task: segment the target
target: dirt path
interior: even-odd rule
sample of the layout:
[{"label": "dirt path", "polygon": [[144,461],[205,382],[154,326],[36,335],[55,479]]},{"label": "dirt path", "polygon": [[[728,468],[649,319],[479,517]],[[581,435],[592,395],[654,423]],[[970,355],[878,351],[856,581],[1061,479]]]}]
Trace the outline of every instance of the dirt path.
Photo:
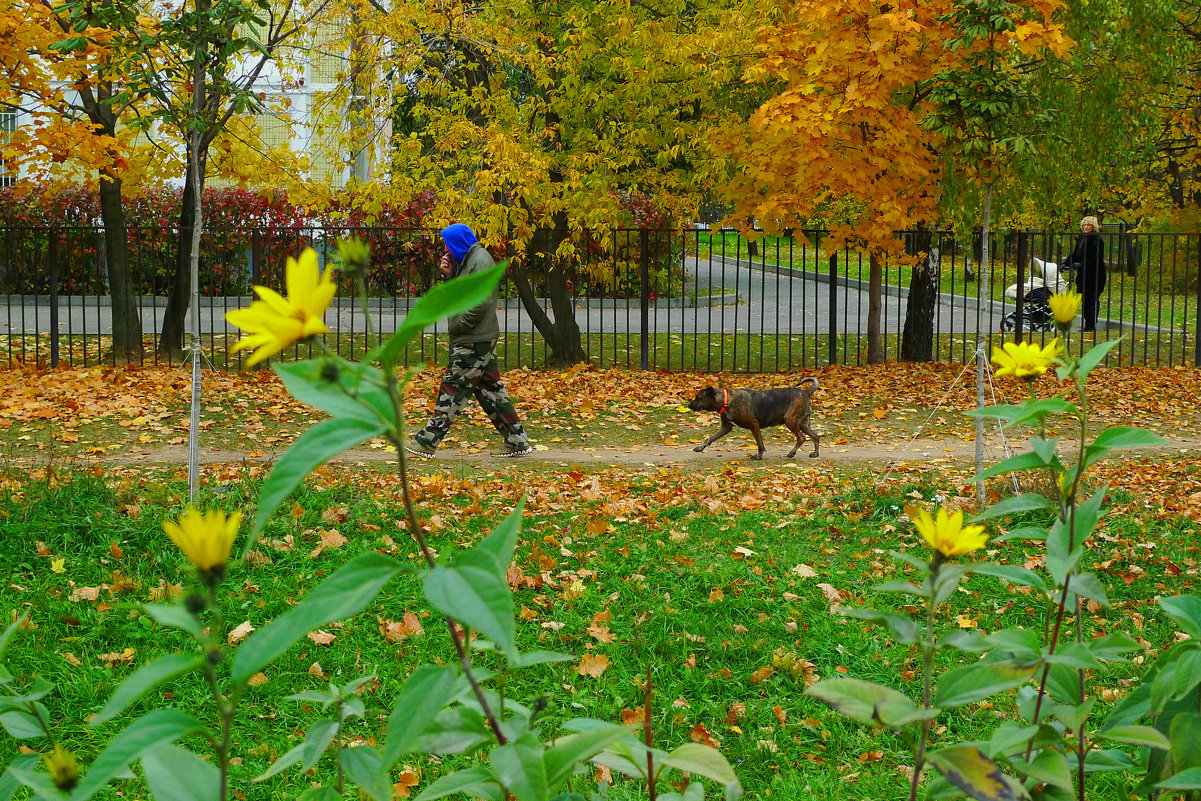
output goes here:
[{"label": "dirt path", "polygon": [[[716,444],[701,453],[694,452],[690,443],[674,444],[655,443],[640,447],[578,447],[566,448],[537,445],[534,453],[517,460],[505,460],[492,456],[486,448],[464,446],[442,449],[434,460],[422,464],[455,466],[466,465],[494,468],[549,466],[583,466],[670,467],[693,466],[701,468],[736,462],[752,465],[753,443],[741,443],[732,437]],[[813,466],[826,468],[872,464],[883,468],[903,462],[918,463],[971,463],[975,458],[975,441],[969,438],[948,437],[939,439],[923,438],[886,444],[837,441],[823,443],[820,457],[808,459],[808,445],[793,459],[787,459],[788,446],[770,442],[763,464],[794,464],[798,467]],[[138,449],[122,454],[103,457],[104,461],[131,464],[184,465],[187,459],[187,448],[181,445]],[[200,458],[203,464],[273,461],[283,454],[284,449],[242,451],[201,447]],[[395,461],[390,449],[358,448],[341,454],[331,461],[341,464],[362,464]],[[1010,453],[1029,449],[1024,441],[1003,441],[995,434],[986,438],[984,457],[987,464],[996,463]],[[1201,438],[1178,438],[1149,451],[1176,454],[1201,450]]]}]

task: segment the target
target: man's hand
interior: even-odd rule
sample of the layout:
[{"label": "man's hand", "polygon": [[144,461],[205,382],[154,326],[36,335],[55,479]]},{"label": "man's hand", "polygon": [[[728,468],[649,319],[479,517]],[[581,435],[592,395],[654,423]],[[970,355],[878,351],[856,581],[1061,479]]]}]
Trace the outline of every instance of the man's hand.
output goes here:
[{"label": "man's hand", "polygon": [[439,273],[445,278],[451,277],[453,268],[453,264],[449,253],[444,253],[439,264]]}]

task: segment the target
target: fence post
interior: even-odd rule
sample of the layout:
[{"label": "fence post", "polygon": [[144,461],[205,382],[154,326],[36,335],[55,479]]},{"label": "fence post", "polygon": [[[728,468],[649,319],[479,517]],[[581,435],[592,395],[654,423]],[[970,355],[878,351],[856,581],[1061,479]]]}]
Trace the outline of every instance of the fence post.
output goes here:
[{"label": "fence post", "polygon": [[1028,232],[1020,229],[1017,233],[1017,253],[1016,257],[1017,263],[1017,292],[1016,307],[1015,342],[1021,342],[1023,337],[1024,309],[1023,310],[1025,290],[1024,285],[1026,278],[1026,263],[1028,251]]},{"label": "fence post", "polygon": [[836,365],[837,354],[837,251],[829,256],[829,318],[828,341],[828,361],[831,366]]},{"label": "fence post", "polygon": [[[1201,241],[1198,244],[1198,261],[1197,265],[1198,273],[1197,304],[1195,308],[1197,312],[1197,316],[1194,339],[1194,362],[1196,367],[1201,367]],[[1147,250],[1151,250],[1150,243]]]},{"label": "fence post", "polygon": [[649,257],[649,230],[644,227],[640,231],[640,256],[639,260],[640,280],[640,364],[642,370],[649,370]]},{"label": "fence post", "polygon": [[49,274],[48,278],[49,288],[50,363],[52,368],[57,368],[60,357],[59,329],[58,288],[59,275],[58,254],[58,246],[59,232],[57,228],[51,228],[49,233],[48,250]]}]

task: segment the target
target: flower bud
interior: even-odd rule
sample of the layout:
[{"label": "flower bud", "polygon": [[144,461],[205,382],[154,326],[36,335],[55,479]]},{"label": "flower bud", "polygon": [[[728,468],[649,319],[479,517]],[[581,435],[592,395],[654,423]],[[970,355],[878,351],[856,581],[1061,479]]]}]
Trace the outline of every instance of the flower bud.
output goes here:
[{"label": "flower bud", "polygon": [[43,762],[50,778],[58,789],[67,792],[75,788],[79,781],[79,771],[77,759],[71,752],[66,750],[60,745],[56,745],[53,750],[43,756]]},{"label": "flower bud", "polygon": [[340,269],[343,274],[350,277],[356,277],[365,275],[370,265],[370,253],[369,248],[360,238],[352,237],[338,242],[336,253],[336,259],[340,265]]}]

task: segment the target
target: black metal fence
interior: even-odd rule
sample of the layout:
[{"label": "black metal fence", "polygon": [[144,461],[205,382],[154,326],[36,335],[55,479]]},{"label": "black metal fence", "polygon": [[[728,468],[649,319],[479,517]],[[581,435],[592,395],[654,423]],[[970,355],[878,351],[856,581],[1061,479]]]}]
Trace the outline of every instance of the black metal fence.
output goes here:
[{"label": "black metal fence", "polygon": [[[568,291],[582,349],[593,364],[675,370],[755,372],[865,363],[872,296],[869,258],[850,248],[827,251],[822,231],[750,241],[731,230],[657,231],[618,229],[578,245],[570,269],[552,276],[532,262],[523,274],[541,312],[552,320],[555,281]],[[412,302],[434,282],[441,246],[432,230],[381,228],[207,229],[201,246],[201,344],[217,366],[241,367],[244,355],[228,353],[238,333],[224,322],[224,312],[250,304],[252,284],[283,290],[285,258],[311,245],[325,261],[341,237],[360,236],[373,246],[368,300],[376,327],[371,331],[348,283],[343,282],[327,316],[326,346],[354,359],[396,329]],[[103,230],[88,226],[0,228],[0,347],[9,363],[90,365],[114,362]],[[948,233],[908,232],[901,234],[911,252],[931,250],[938,280],[930,355],[935,360],[968,362],[981,343],[994,344],[1005,338],[1048,340],[1037,304],[1029,300],[1041,262],[1062,263],[1076,238],[1075,232],[999,231],[990,236],[991,269],[982,276],[980,236],[960,242]],[[1123,337],[1106,361],[1111,365],[1201,365],[1201,273],[1198,234],[1103,232],[1108,271],[1096,333],[1072,333],[1068,347],[1082,349],[1098,341]],[[129,228],[129,257],[148,362],[172,364],[179,356],[159,349],[159,335],[176,256],[176,228]],[[502,285],[499,309],[503,334],[497,349],[506,368],[550,364],[557,354],[521,301],[512,270]],[[885,265],[879,275],[879,339],[887,361],[900,357],[912,269]],[[441,325],[405,353],[407,361],[437,361],[447,345]],[[281,358],[308,357],[314,348],[309,343],[292,349]]]}]

